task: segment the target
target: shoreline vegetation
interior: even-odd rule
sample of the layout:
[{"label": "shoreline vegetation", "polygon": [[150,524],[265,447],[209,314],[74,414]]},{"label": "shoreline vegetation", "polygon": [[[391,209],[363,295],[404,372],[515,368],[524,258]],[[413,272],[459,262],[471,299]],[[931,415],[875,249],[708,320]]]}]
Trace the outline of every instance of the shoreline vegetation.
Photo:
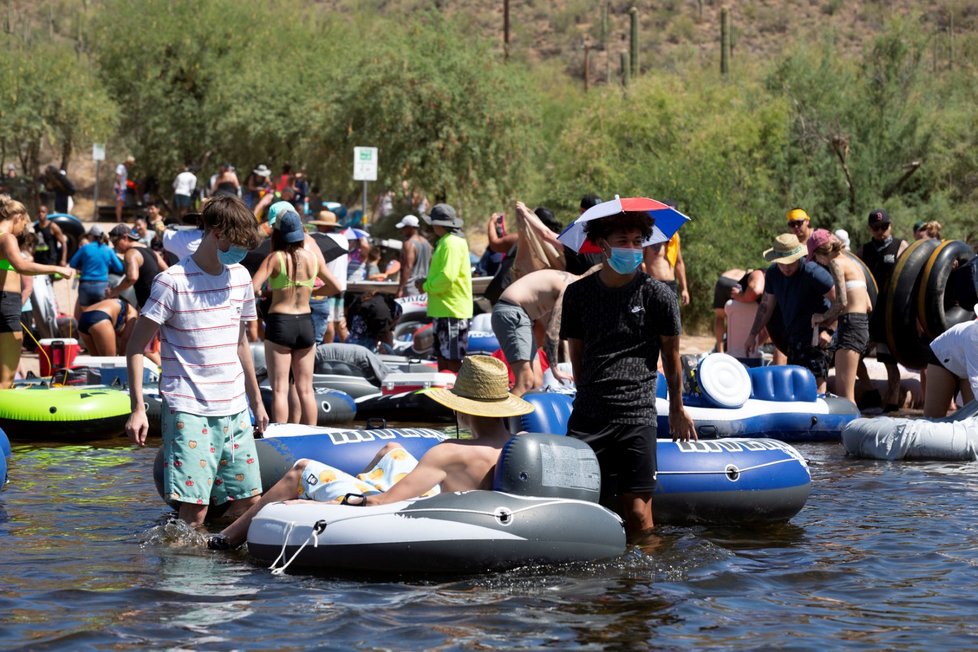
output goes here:
[{"label": "shoreline vegetation", "polygon": [[[11,1],[0,16],[0,159],[31,171],[53,162],[77,180],[80,198],[92,196],[91,144],[107,143],[107,158],[100,169],[99,194],[102,203],[111,200],[112,169],[130,153],[137,161],[129,176],[154,179],[166,190],[185,160],[205,179],[225,160],[245,174],[258,164],[302,166],[327,199],[355,204],[362,188],[351,180],[353,146],[378,146],[381,177],[369,187],[372,198],[385,189],[419,188],[433,203],[443,197],[458,208],[475,242],[492,211],[512,212],[513,200],[549,206],[564,224],[573,219],[581,195],[644,195],[672,201],[693,220],[681,232],[693,304],[682,312],[688,330],[703,331],[712,319],[710,300],[715,279],[726,269],[759,267],[771,237],[784,228],[786,210],[802,206],[812,217],[812,227],[849,230],[854,250],[869,237],[864,221],[869,209],[884,207],[894,220],[894,236],[908,239],[913,221],[937,219],[947,238],[978,241],[978,136],[973,108],[978,92],[976,14],[966,3],[911,3],[851,2],[787,3],[773,14],[763,2],[742,2],[728,14],[726,73],[721,74],[719,2],[667,3],[656,9],[639,6],[633,32],[628,2],[512,3],[510,47],[502,45],[502,5],[465,12],[443,8],[450,3],[328,3],[134,0],[53,0],[34,3]],[[389,233],[404,207],[396,206],[392,218],[374,226],[380,234]],[[860,20],[858,39],[840,24]]]}]

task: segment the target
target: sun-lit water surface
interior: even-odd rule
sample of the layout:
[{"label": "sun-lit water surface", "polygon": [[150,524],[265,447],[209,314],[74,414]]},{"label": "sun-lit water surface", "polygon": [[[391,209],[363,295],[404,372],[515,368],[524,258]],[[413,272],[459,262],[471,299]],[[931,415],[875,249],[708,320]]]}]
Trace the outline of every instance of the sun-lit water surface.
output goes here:
[{"label": "sun-lit water surface", "polygon": [[885,463],[847,459],[838,445],[799,445],[811,464],[815,486],[807,507],[788,524],[763,528],[660,528],[658,543],[606,563],[530,569],[483,576],[402,581],[305,575],[276,577],[241,554],[214,553],[201,548],[202,537],[168,521],[149,474],[155,449],[132,450],[118,440],[91,446],[15,445],[8,486],[0,495],[0,648],[70,648],[483,649],[629,649],[696,647],[725,648],[970,648],[978,645],[976,581],[977,464]]}]

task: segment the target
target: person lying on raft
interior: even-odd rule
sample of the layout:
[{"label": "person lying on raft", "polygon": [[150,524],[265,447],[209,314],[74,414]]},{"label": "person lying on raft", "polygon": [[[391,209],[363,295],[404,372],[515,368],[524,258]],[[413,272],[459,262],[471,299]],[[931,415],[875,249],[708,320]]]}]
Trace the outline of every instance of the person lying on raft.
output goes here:
[{"label": "person lying on raft", "polygon": [[129,334],[138,316],[138,311],[123,298],[112,298],[103,300],[84,308],[78,321],[78,329],[85,347],[89,354],[95,356],[115,356],[117,352],[125,350]]},{"label": "person lying on raft", "polygon": [[456,411],[458,423],[470,429],[473,439],[445,441],[434,446],[418,461],[396,443],[390,443],[381,448],[366,470],[355,477],[322,463],[302,458],[247,511],[219,534],[209,538],[208,548],[221,550],[234,548],[245,542],[251,521],[266,504],[295,498],[363,506],[380,505],[438,493],[490,488],[495,464],[504,445],[510,438],[506,417],[528,414],[534,410],[532,405],[508,392],[508,375],[503,361],[485,356],[464,357],[453,390],[434,388],[427,390],[428,397]]}]

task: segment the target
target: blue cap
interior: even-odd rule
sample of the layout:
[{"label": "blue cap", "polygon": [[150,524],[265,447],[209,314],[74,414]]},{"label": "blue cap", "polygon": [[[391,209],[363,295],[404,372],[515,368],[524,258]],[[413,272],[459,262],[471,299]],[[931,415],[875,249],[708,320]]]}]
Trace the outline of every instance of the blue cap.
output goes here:
[{"label": "blue cap", "polygon": [[293,204],[287,201],[278,201],[271,205],[268,211],[268,222],[270,226],[274,226],[278,218],[279,218],[283,211],[295,211]]},{"label": "blue cap", "polygon": [[274,228],[282,234],[284,240],[288,243],[294,243],[302,241],[306,235],[300,218],[298,214],[293,208],[284,212],[280,212],[275,223]]}]

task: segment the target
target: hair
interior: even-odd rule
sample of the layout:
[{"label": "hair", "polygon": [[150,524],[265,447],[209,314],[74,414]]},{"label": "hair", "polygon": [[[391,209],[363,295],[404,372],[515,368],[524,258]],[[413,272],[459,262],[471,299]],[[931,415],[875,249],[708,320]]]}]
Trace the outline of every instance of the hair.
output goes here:
[{"label": "hair", "polygon": [[602,202],[601,198],[594,194],[587,194],[582,197],[580,201],[580,206],[581,210],[586,210]]},{"label": "hair", "polygon": [[107,233],[104,232],[97,236],[94,236],[89,233],[86,235],[89,237],[91,242],[95,242],[100,244],[104,246],[110,246],[110,239]]},{"label": "hair", "polygon": [[534,210],[534,213],[548,229],[555,233],[560,233],[562,226],[559,221],[555,218],[554,213],[546,207],[540,206]]},{"label": "hair", "polygon": [[833,258],[840,254],[843,250],[845,246],[839,239],[833,237],[833,239],[814,249],[813,254],[826,256]]},{"label": "hair", "polygon": [[607,238],[615,232],[633,230],[640,230],[643,240],[648,239],[651,235],[654,222],[646,212],[624,212],[612,216],[591,220],[585,223],[584,228],[587,239],[596,244],[598,239]]},{"label": "hair", "polygon": [[286,253],[290,258],[292,265],[292,275],[297,278],[298,262],[298,250],[303,249],[304,245],[304,240],[292,243],[286,242],[282,233],[279,229],[272,229],[271,245],[273,251],[280,251]]},{"label": "hair", "polygon": [[929,238],[937,239],[941,239],[942,225],[936,221],[928,221],[923,223],[917,231],[925,231]]},{"label": "hair", "polygon": [[7,194],[0,194],[0,221],[4,221],[10,219],[19,214],[23,214],[26,220],[28,214],[25,206],[20,202],[13,199]]},{"label": "hair", "polygon": [[292,173],[292,168],[291,164],[287,163],[286,163],[282,165],[282,170],[284,174],[288,174]]},{"label": "hair", "polygon": [[218,196],[207,202],[203,209],[200,220],[203,229],[206,233],[216,229],[222,230],[224,237],[234,245],[252,249],[259,243],[260,238],[256,220],[253,214],[240,198],[233,196]]},{"label": "hair", "polygon": [[369,260],[375,260],[379,261],[381,259],[382,255],[381,247],[376,245],[372,245],[368,251],[367,258]]},{"label": "hair", "polygon": [[21,250],[33,254],[35,248],[39,240],[37,234],[33,232],[29,232],[25,230],[17,239],[18,240],[18,244]]}]

